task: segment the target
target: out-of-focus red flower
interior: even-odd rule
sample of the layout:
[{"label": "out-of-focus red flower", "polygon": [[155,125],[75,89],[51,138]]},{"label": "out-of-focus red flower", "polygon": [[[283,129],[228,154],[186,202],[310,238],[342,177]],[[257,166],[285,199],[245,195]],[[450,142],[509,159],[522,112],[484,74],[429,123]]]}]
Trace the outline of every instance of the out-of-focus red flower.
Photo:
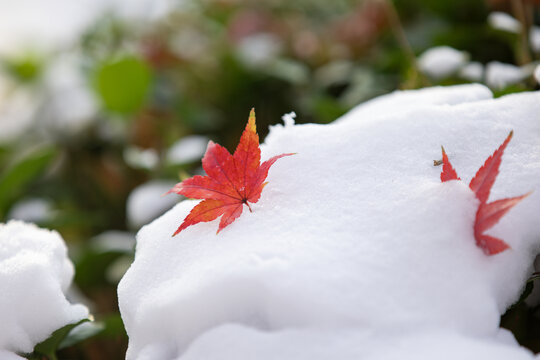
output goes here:
[{"label": "out-of-focus red flower", "polygon": [[320,41],[317,35],[313,32],[306,30],[304,30],[295,35],[292,42],[292,47],[295,54],[297,56],[300,58],[309,58],[315,55],[320,48]]},{"label": "out-of-focus red flower", "polygon": [[382,30],[386,27],[387,21],[385,4],[378,1],[366,1],[357,7],[354,12],[347,16],[338,20],[334,25],[334,31],[336,39],[346,44],[352,49],[356,51],[362,51],[374,44]]},{"label": "out-of-focus red flower", "polygon": [[253,10],[241,10],[234,14],[228,24],[228,36],[234,44],[245,38],[258,33],[277,33],[279,27],[273,20],[270,14],[261,11]]},{"label": "out-of-focus red flower", "polygon": [[141,52],[145,60],[149,64],[154,68],[165,68],[177,64],[182,61],[179,57],[174,54],[162,40],[156,37],[148,37],[141,42]]}]

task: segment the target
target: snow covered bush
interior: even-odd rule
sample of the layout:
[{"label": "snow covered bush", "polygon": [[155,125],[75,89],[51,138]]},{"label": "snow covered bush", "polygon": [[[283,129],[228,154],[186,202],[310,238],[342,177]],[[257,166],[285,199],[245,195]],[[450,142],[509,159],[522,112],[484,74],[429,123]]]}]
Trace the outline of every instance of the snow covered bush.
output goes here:
[{"label": "snow covered bush", "polygon": [[138,229],[145,224],[156,218],[177,203],[176,199],[162,196],[175,184],[169,181],[156,181],[158,180],[148,182],[139,186],[132,191],[127,199],[126,210],[129,224],[136,229]]},{"label": "snow covered bush", "polygon": [[427,50],[418,58],[418,65],[421,71],[432,78],[437,79],[445,78],[455,73],[466,64],[469,56],[466,53],[447,46],[439,46]]},{"label": "snow covered bush", "polygon": [[[118,287],[120,310],[130,339],[127,360],[217,359],[533,359],[531,352],[518,346],[511,333],[499,327],[500,315],[517,300],[540,246],[540,194],[538,190],[540,175],[540,121],[540,94],[536,92],[516,94],[494,100],[488,88],[477,84],[392,93],[363,104],[330,125],[294,125],[289,116],[284,125],[273,126],[262,147],[262,160],[284,152],[297,152],[273,165],[259,203],[216,236],[216,221],[189,226],[173,239],[171,235],[197,202],[185,200],[145,227],[138,234],[135,260]],[[440,169],[432,164],[441,157],[440,147],[443,143],[453,164],[468,180],[513,128],[514,140],[508,145],[492,195],[493,200],[535,191],[514,208],[488,233],[504,239],[512,248],[495,256],[487,256],[476,246],[473,229],[478,201],[464,182],[452,181],[440,183]]]},{"label": "snow covered bush", "polygon": [[72,304],[66,299],[66,292],[71,283],[74,272],[73,266],[67,255],[67,248],[58,233],[39,228],[34,225],[11,220],[8,224],[0,224],[0,359],[18,359],[17,353],[31,353],[36,344],[46,339],[56,330],[68,324],[75,323],[88,317],[88,310],[84,305]]}]

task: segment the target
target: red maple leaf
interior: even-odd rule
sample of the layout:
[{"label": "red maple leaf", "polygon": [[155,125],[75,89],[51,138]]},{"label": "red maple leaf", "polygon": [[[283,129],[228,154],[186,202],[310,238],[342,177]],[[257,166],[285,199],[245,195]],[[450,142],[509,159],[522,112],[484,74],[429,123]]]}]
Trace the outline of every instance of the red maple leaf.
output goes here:
[{"label": "red maple leaf", "polygon": [[292,153],[277,155],[260,164],[261,153],[259,146],[259,139],[256,129],[254,108],[250,113],[248,122],[233,156],[223,147],[211,141],[202,160],[202,164],[207,176],[194,176],[175,185],[168,193],[174,192],[192,198],[204,200],[193,208],[172,236],[174,236],[189,226],[202,222],[209,222],[222,215],[217,233],[230,224],[241,215],[244,203],[252,211],[249,203],[257,203],[266,184],[265,180],[268,174],[269,168],[281,157],[292,155]]},{"label": "red maple leaf", "polygon": [[[483,165],[477,172],[469,184],[470,189],[474,192],[477,198],[480,202],[476,215],[474,226],[474,233],[477,245],[488,255],[495,255],[509,248],[509,245],[502,240],[483,233],[494,226],[509,210],[523,199],[531,193],[516,197],[503,199],[487,203],[491,189],[498,175],[503,153],[513,135],[512,130],[506,139],[494,153],[487,159]],[[441,173],[441,182],[452,180],[460,180],[450,162],[443,148],[442,147],[443,161],[443,169]]]}]

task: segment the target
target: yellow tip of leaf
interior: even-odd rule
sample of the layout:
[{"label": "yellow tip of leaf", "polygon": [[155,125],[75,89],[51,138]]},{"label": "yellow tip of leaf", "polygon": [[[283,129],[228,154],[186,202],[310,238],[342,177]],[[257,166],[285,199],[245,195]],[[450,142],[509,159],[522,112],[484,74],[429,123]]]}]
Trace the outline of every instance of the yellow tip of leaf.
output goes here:
[{"label": "yellow tip of leaf", "polygon": [[256,123],[255,108],[252,108],[250,112],[248,122],[247,129],[251,132],[256,132]]}]

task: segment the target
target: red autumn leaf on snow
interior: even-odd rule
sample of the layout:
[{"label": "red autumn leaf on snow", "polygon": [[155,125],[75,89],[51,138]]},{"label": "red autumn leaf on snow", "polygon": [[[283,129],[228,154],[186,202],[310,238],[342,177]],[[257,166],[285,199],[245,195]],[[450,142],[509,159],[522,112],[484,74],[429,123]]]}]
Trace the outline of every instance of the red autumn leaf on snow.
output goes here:
[{"label": "red autumn leaf on snow", "polygon": [[443,182],[451,180],[461,180],[457,175],[456,171],[455,170],[452,166],[449,161],[446,153],[444,149],[445,148],[441,146],[443,159],[442,158],[443,164],[443,169],[440,176],[441,178],[441,182]]},{"label": "red autumn leaf on snow", "polygon": [[[513,135],[512,130],[501,146],[487,159],[482,167],[477,172],[469,184],[470,189],[474,192],[477,198],[480,202],[476,215],[474,227],[474,233],[477,245],[488,255],[495,255],[509,248],[509,245],[502,240],[486,234],[484,232],[492,227],[514,206],[530,194],[527,194],[516,197],[503,199],[487,203],[491,189],[498,175],[503,153]],[[443,147],[442,149],[443,159],[443,169],[441,173],[441,181],[460,180],[456,172],[449,161]]]},{"label": "red autumn leaf on snow", "polygon": [[256,129],[254,108],[250,113],[248,122],[233,156],[223,147],[211,141],[202,160],[202,164],[207,176],[194,176],[175,185],[168,193],[174,192],[192,198],[204,200],[193,208],[172,236],[174,236],[189,226],[202,222],[209,222],[222,215],[217,233],[230,224],[241,215],[244,203],[252,211],[249,203],[257,203],[266,184],[265,180],[268,174],[269,168],[281,157],[292,155],[292,153],[277,155],[260,164],[261,152],[259,146],[259,139]]}]

